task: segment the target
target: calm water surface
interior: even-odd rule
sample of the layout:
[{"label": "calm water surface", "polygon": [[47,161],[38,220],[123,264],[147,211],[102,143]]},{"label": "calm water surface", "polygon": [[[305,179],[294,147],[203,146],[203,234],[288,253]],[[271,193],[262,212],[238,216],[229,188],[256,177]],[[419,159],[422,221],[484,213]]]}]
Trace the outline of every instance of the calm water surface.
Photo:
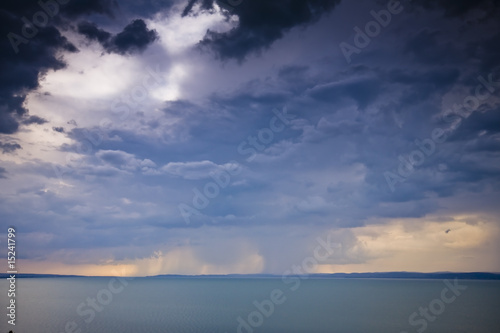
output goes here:
[{"label": "calm water surface", "polygon": [[[500,333],[500,282],[459,280],[459,285],[467,286],[466,290],[457,290],[458,296],[451,291],[442,292],[448,286],[441,280],[342,279],[314,279],[302,280],[300,286],[293,283],[287,284],[280,279],[176,278],[138,278],[123,282],[109,278],[37,278],[17,280],[17,318],[15,328],[7,324],[7,281],[0,282],[0,302],[4,312],[0,327],[2,333],[12,329],[17,333],[61,333],[65,332],[98,333],[154,333],[158,332],[179,333],[241,332],[282,333],[300,332],[309,333],[331,332],[352,333],[395,333],[405,332]],[[419,314],[419,309],[431,307],[433,312]],[[413,314],[413,325],[408,321]]]}]

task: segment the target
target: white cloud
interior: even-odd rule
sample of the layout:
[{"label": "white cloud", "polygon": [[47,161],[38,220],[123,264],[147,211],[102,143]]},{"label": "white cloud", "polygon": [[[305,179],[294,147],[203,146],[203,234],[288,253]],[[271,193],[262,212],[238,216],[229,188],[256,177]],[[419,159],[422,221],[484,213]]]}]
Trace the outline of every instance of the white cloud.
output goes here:
[{"label": "white cloud", "polygon": [[211,173],[222,171],[226,168],[229,168],[233,166],[230,162],[222,165],[219,165],[213,162],[206,160],[203,161],[189,162],[171,162],[161,168],[161,170],[172,175],[178,176],[183,178],[188,179],[194,180],[199,179],[209,178]]},{"label": "white cloud", "polygon": [[384,221],[384,224],[370,225],[350,229],[359,244],[363,245],[365,261],[358,263],[346,262],[342,264],[326,264],[319,268],[319,272],[407,271],[435,272],[440,271],[500,271],[497,255],[499,248],[497,241],[500,234],[500,230],[496,223],[482,222],[472,225],[465,222],[463,217],[458,216],[447,222],[437,222],[431,218]]},{"label": "white cloud", "polygon": [[148,21],[148,27],[157,31],[159,35],[161,45],[167,50],[169,54],[176,54],[183,53],[186,49],[194,46],[201,40],[202,40],[208,29],[221,32],[227,31],[237,24],[234,17],[231,20],[227,21],[221,11],[213,12],[199,12],[196,16],[190,15],[182,17],[181,14],[185,6],[184,1],[177,5],[168,13],[160,13],[153,19]]},{"label": "white cloud", "polygon": [[100,150],[95,154],[100,160],[107,164],[111,165],[116,168],[128,171],[140,171],[145,174],[153,175],[154,174],[158,174],[157,167],[155,163],[149,159],[143,159],[145,160],[138,159],[132,154],[127,153],[123,151],[115,150]]}]

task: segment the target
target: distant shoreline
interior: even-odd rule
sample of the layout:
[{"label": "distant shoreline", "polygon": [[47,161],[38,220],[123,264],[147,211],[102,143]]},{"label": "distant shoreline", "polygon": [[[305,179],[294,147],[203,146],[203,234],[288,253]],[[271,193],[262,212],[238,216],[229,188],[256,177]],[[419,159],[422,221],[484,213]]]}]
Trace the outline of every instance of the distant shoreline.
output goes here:
[{"label": "distant shoreline", "polygon": [[[428,280],[441,279],[449,279],[478,280],[500,280],[500,273],[478,272],[468,272],[464,273],[452,272],[421,273],[413,272],[382,272],[378,273],[343,273],[321,274],[313,274],[303,275],[309,278],[326,279],[424,279]],[[238,274],[216,275],[180,275],[171,274],[167,275],[160,275],[140,277],[133,278],[190,278],[194,279],[213,278],[250,279],[275,278],[281,278],[281,275],[269,274]],[[84,277],[91,277],[95,278],[100,277],[114,277],[112,276],[94,276],[72,275],[42,274],[15,274],[17,278],[61,278]],[[0,278],[8,278],[10,274],[1,273]]]}]

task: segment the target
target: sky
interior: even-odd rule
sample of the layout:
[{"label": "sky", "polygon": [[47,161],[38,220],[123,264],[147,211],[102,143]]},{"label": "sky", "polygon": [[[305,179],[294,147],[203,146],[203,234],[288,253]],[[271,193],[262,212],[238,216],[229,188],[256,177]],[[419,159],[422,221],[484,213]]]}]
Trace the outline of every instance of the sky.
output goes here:
[{"label": "sky", "polygon": [[312,257],[318,244],[329,243],[334,250],[306,270],[310,273],[408,271],[500,272],[500,0],[379,1],[375,0],[88,0],[17,0],[0,4],[0,238],[2,267],[7,263],[7,227],[15,227],[18,270],[22,273],[147,276],[161,274],[281,274]]}]

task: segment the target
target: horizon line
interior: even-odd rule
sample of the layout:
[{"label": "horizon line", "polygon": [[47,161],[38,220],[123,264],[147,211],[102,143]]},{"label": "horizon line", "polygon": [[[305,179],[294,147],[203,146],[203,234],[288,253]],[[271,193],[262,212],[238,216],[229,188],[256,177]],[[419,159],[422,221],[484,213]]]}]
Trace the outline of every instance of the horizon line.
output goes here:
[{"label": "horizon line", "polygon": [[[424,278],[439,275],[457,275],[457,278],[461,276],[463,277],[467,276],[473,278],[475,277],[469,275],[483,275],[481,276],[476,276],[475,279],[484,278],[488,276],[496,279],[500,279],[500,272],[486,272],[482,271],[460,272],[447,271],[431,272],[397,271],[387,271],[383,272],[356,272],[346,273],[342,272],[328,273],[293,274],[293,276],[324,277],[330,277],[334,278],[335,276],[349,278],[354,278],[354,276],[360,278],[374,278],[368,275],[386,275],[385,278],[398,278],[402,279],[407,278]],[[13,274],[9,273],[0,273],[0,278],[9,277],[10,275],[14,275],[19,278],[54,277],[106,277],[111,278],[115,277],[126,278],[144,278],[167,277],[187,277],[191,278],[216,277],[282,277],[284,274],[264,273],[238,273],[216,274],[175,274],[171,273],[167,274],[162,274],[139,276],[98,275],[59,274],[37,273],[17,273]]]}]

